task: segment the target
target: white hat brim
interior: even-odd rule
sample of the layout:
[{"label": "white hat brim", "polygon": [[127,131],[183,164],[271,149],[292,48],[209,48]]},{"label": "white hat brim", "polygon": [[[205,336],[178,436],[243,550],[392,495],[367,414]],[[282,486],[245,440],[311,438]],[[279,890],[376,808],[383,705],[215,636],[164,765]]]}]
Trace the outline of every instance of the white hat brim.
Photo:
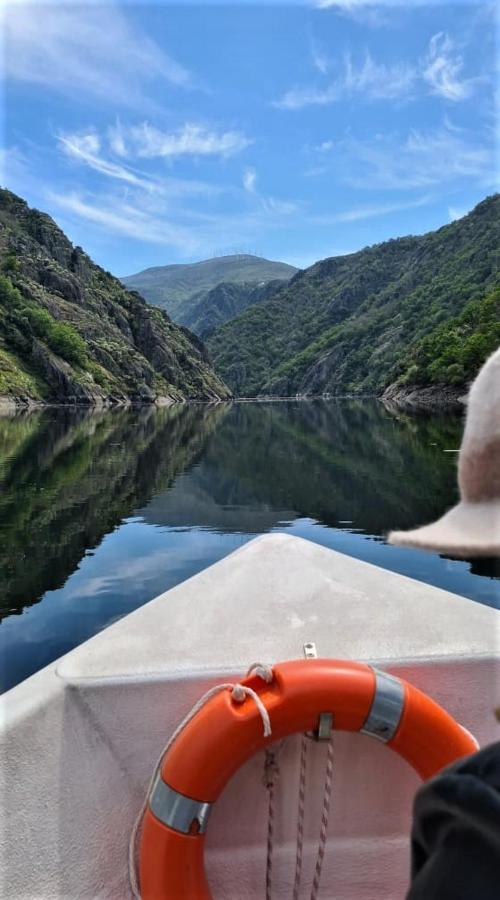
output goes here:
[{"label": "white hat brim", "polygon": [[420,549],[434,550],[439,553],[462,558],[477,556],[500,556],[500,498],[489,502],[473,503],[461,502],[434,523],[409,531],[393,531],[388,536],[388,542],[395,545],[412,547]]}]

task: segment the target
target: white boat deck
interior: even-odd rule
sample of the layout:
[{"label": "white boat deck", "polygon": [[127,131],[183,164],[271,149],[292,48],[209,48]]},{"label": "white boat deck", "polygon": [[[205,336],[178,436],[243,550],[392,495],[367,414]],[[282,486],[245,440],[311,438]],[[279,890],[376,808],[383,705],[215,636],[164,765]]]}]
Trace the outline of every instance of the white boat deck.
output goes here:
[{"label": "white boat deck", "polygon": [[[260,537],[227,558],[137,610],[3,696],[0,771],[3,813],[0,853],[0,896],[6,900],[127,898],[127,838],[158,755],[171,732],[202,693],[217,681],[238,679],[250,663],[301,657],[304,642],[315,641],[319,655],[370,661],[413,682],[447,708],[484,744],[499,737],[492,707],[498,702],[500,617],[498,611],[293,537],[279,534]],[[408,835],[412,797],[419,781],[411,769],[386,747],[364,735],[336,735],[336,758],[332,828],[321,896],[344,900],[395,900],[404,897],[408,874]],[[207,869],[215,900],[247,900],[263,897],[267,797],[262,782],[262,758],[251,760],[232,781],[214,811],[208,834]],[[278,858],[275,868],[275,898],[290,897],[295,847],[297,772],[296,740],[284,745],[277,827]],[[311,786],[306,824],[305,896],[317,842],[324,747],[311,745]]]}]

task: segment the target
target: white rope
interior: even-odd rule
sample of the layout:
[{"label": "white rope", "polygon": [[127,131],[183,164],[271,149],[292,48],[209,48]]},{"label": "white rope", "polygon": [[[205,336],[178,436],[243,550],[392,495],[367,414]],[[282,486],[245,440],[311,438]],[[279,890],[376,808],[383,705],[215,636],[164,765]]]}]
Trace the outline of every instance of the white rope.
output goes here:
[{"label": "white rope", "polygon": [[[132,893],[135,900],[141,900],[141,897],[137,874],[137,840],[139,831],[148,802],[149,795],[165,755],[181,732],[200,710],[212,697],[225,690],[230,690],[232,700],[237,703],[242,703],[248,695],[255,703],[262,719],[264,737],[269,737],[272,731],[269,715],[267,710],[258,694],[250,687],[237,683],[223,683],[208,690],[193,707],[175,730],[163,749],[157,761],[145,795],[143,803],[134,823],[129,842],[128,859],[129,882]],[[268,684],[273,680],[273,668],[259,663],[253,663],[246,672],[246,677],[254,673]]]}]

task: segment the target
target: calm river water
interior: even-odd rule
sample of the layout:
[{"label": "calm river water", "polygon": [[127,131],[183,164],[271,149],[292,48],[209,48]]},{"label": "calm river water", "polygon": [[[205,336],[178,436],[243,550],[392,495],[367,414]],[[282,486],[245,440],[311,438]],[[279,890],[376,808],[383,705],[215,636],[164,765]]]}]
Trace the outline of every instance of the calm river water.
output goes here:
[{"label": "calm river water", "polygon": [[500,560],[467,562],[386,546],[383,535],[392,527],[410,527],[434,518],[456,501],[456,453],[461,437],[461,419],[454,415],[411,415],[386,409],[379,401],[318,401],[304,402],[242,403],[99,412],[52,410],[0,418],[0,689],[7,689],[143,603],[213,563],[261,532],[285,531],[463,595],[478,602],[500,607]]}]

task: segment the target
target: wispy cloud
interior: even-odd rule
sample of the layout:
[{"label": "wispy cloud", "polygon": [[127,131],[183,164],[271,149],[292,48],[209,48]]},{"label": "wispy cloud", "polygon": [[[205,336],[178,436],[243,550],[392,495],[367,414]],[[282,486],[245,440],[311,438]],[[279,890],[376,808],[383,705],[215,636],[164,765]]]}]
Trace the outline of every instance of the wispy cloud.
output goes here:
[{"label": "wispy cloud", "polygon": [[[485,187],[491,187],[495,180],[495,149],[493,141],[487,142],[460,130],[447,121],[439,128],[427,131],[412,129],[403,140],[396,135],[384,135],[370,141],[359,141],[350,137],[341,144],[337,165],[344,170],[344,180],[352,186],[371,189],[404,189],[423,188],[438,184],[448,183],[459,178],[472,178]],[[357,174],[352,174],[354,166]]]},{"label": "wispy cloud", "polygon": [[430,39],[428,54],[424,61],[423,78],[430,86],[432,93],[453,101],[463,100],[470,96],[473,86],[473,79],[465,80],[461,79],[461,73],[463,69],[463,60],[456,52],[454,43],[446,33],[438,32]]},{"label": "wispy cloud", "polygon": [[193,81],[190,71],[171,57],[150,38],[130,23],[123,6],[118,4],[11,2],[4,4],[1,19],[4,36],[4,67],[7,78],[51,88],[74,98],[99,100],[128,107],[152,107],[157,105],[148,100],[144,89],[147,82],[167,83],[177,87],[188,87]]},{"label": "wispy cloud", "polygon": [[[440,32],[431,37],[425,56],[414,64],[406,61],[389,64],[376,61],[368,51],[361,62],[355,62],[349,53],[344,56],[342,69],[336,78],[318,86],[294,86],[272,104],[281,109],[296,110],[311,106],[325,106],[357,96],[363,100],[385,100],[410,99],[416,97],[423,89],[448,100],[459,101],[468,99],[480,78],[462,78],[463,59],[456,51],[455,44],[447,34]],[[317,65],[318,70],[324,75],[328,70]]]},{"label": "wispy cloud", "polygon": [[110,129],[110,138],[113,149],[121,156],[148,159],[160,158],[169,159],[184,156],[211,156],[228,157],[242,151],[252,143],[241,131],[233,130],[220,131],[202,124],[188,122],[176,131],[163,131],[147,122],[125,128],[119,124]]},{"label": "wispy cloud", "polygon": [[84,163],[92,169],[102,174],[117,180],[149,190],[154,188],[154,183],[150,180],[137,175],[127,167],[112,162],[100,156],[101,146],[101,139],[95,131],[88,131],[82,133],[64,134],[58,135],[58,142],[65,155],[74,160]]},{"label": "wispy cloud", "polygon": [[311,34],[310,41],[310,46],[311,58],[314,66],[320,74],[325,75],[327,74],[330,67],[330,62],[323,50],[319,45],[315,38]]},{"label": "wispy cloud", "polygon": [[335,146],[335,142],[332,140],[325,140],[318,144],[313,147],[312,149],[320,153],[328,153],[333,150]]},{"label": "wispy cloud", "polygon": [[293,88],[285,93],[274,105],[283,109],[294,110],[313,105],[326,105],[358,95],[367,100],[385,100],[406,97],[411,90],[417,77],[416,68],[406,63],[397,63],[392,65],[376,62],[368,51],[359,66],[353,60],[351,54],[345,54],[342,73],[327,85],[322,87]]},{"label": "wispy cloud", "polygon": [[380,2],[380,0],[318,0],[315,4],[319,9],[329,9],[348,17],[364,25],[379,26],[386,24],[389,18],[384,14],[382,7],[388,4]]},{"label": "wispy cloud", "polygon": [[198,179],[189,179],[163,175],[151,177],[130,167],[109,158],[108,151],[116,152],[115,141],[109,130],[102,138],[95,128],[84,132],[61,134],[57,138],[59,147],[67,158],[75,162],[86,166],[104,176],[150,193],[162,195],[170,199],[201,196],[215,196],[227,192],[227,188]]},{"label": "wispy cloud", "polygon": [[414,200],[404,202],[389,204],[381,204],[369,206],[354,207],[350,209],[329,214],[312,216],[308,220],[313,224],[328,225],[345,222],[355,222],[379,217],[415,208],[419,208],[432,202],[433,198],[428,195]]},{"label": "wispy cloud", "polygon": [[257,174],[255,168],[247,168],[243,174],[243,186],[245,190],[250,193],[256,193]]},{"label": "wispy cloud", "polygon": [[147,197],[142,190],[128,189],[125,195],[100,193],[96,194],[79,191],[48,191],[44,197],[44,205],[54,210],[60,210],[71,218],[94,223],[108,239],[113,235],[123,236],[145,244],[155,244],[175,249],[181,257],[206,256],[216,247],[221,252],[236,245],[247,246],[262,238],[266,231],[274,229],[286,220],[297,207],[269,198],[264,198],[250,211],[242,209],[236,212],[217,213],[194,210],[182,205],[171,206],[161,197]]},{"label": "wispy cloud", "polygon": [[261,206],[265,213],[272,217],[287,217],[295,213],[299,208],[297,203],[290,201],[282,200],[272,197],[261,197]]},{"label": "wispy cloud", "polygon": [[184,228],[177,222],[171,223],[162,215],[155,215],[136,202],[103,195],[95,196],[84,196],[78,192],[61,193],[52,191],[47,193],[47,201],[65,211],[101,226],[108,232],[126,236],[142,242],[158,244],[174,247],[186,254],[196,251],[198,245],[189,230]]},{"label": "wispy cloud", "polygon": [[259,209],[271,217],[276,216],[288,216],[294,213],[298,208],[296,203],[285,200],[281,200],[271,196],[265,196],[257,189],[258,175],[256,169],[251,166],[244,171],[242,181],[244,190],[249,194],[257,201]]}]

